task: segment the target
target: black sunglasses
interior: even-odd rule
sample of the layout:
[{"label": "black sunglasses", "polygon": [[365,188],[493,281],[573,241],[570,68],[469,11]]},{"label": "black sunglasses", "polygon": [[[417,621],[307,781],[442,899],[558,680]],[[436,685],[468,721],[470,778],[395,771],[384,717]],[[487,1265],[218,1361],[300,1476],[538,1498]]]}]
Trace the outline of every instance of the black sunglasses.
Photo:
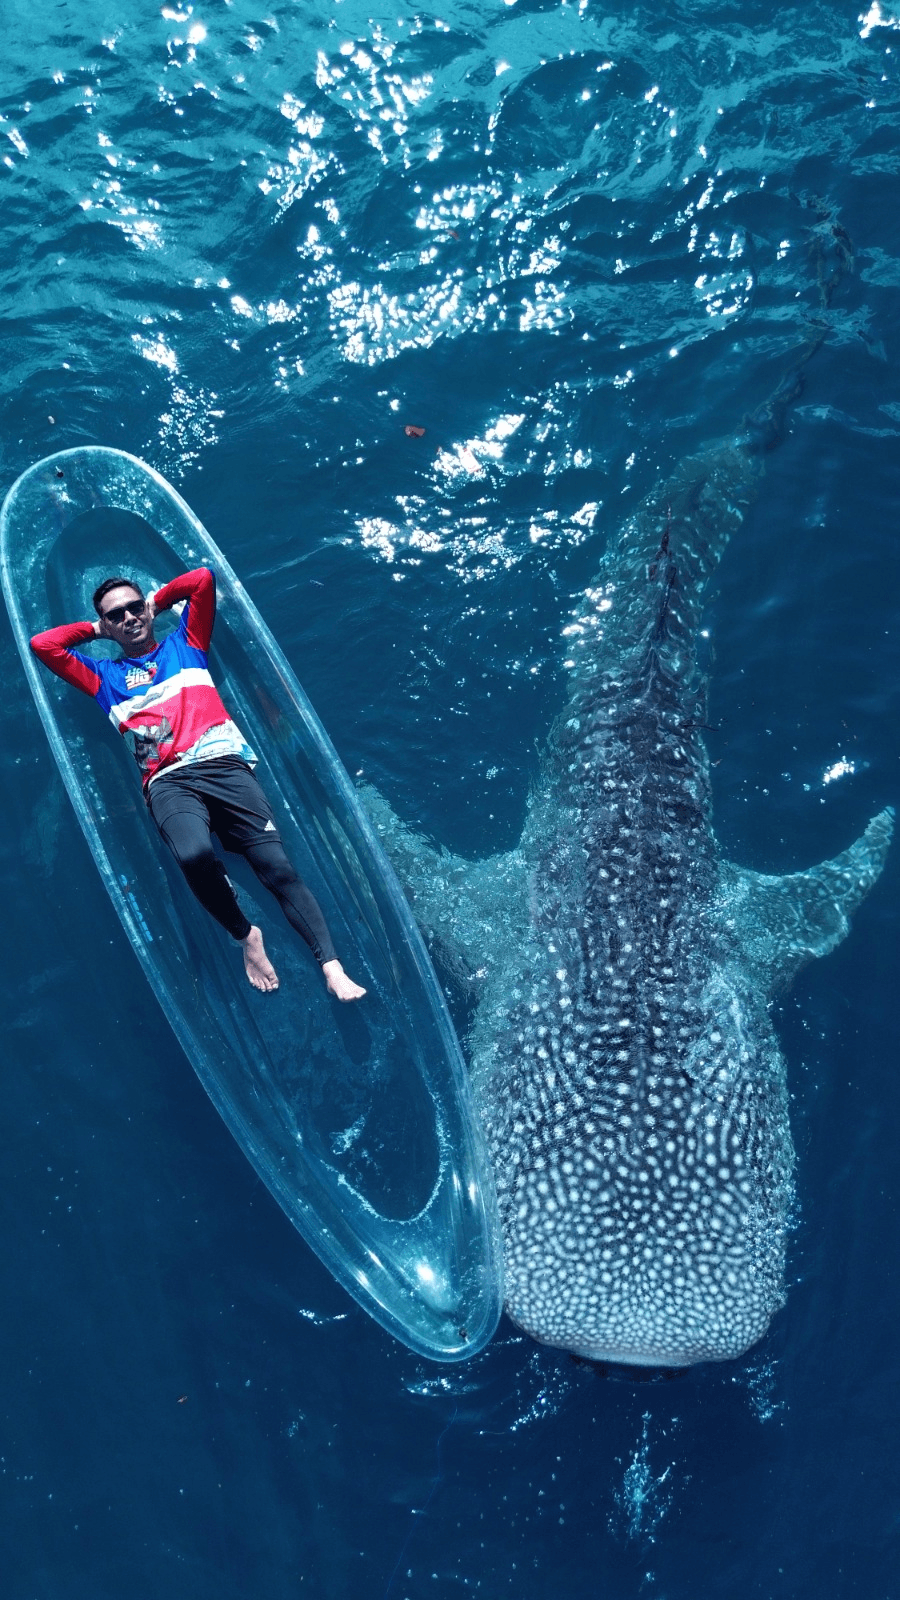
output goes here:
[{"label": "black sunglasses", "polygon": [[146,608],[146,601],[142,599],[111,608],[103,614],[103,619],[117,625],[123,621],[128,614],[132,614],[137,617],[143,614]]}]

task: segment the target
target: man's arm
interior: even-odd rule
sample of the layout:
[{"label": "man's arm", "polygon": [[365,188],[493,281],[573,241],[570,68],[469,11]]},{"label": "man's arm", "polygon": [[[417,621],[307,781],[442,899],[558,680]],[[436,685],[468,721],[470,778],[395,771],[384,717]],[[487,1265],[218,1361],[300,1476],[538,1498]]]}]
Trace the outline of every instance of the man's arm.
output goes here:
[{"label": "man's arm", "polygon": [[91,697],[95,697],[101,685],[101,678],[95,663],[73,647],[97,636],[99,632],[99,624],[88,621],[81,621],[46,630],[30,639],[30,648],[42,663],[58,676]]},{"label": "man's arm", "polygon": [[181,575],[156,592],[152,599],[156,612],[167,609],[182,600],[187,600],[188,604],[182,616],[182,625],[188,645],[206,652],[209,648],[216,612],[216,588],[214,575],[209,568],[200,568]]}]

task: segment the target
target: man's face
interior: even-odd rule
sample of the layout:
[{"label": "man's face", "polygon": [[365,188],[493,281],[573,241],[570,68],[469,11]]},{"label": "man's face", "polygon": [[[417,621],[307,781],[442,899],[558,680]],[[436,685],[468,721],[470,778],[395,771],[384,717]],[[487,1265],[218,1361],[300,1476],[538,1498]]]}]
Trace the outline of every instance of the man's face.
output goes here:
[{"label": "man's face", "polygon": [[100,600],[100,614],[106,634],[122,647],[126,655],[138,654],[153,636],[153,624],[146,603],[138,590],[131,585],[122,585],[108,591]]}]

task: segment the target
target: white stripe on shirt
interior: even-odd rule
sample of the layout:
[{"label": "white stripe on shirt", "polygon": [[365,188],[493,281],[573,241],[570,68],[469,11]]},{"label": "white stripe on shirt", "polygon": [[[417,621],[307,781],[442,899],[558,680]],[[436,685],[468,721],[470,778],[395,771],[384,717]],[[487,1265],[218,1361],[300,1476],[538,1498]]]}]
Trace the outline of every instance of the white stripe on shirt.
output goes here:
[{"label": "white stripe on shirt", "polygon": [[156,707],[175,697],[185,689],[200,686],[216,689],[209,670],[196,668],[183,668],[175,674],[149,686],[146,692],[131,699],[122,701],[111,707],[108,715],[113,724],[118,727],[135,715]]}]

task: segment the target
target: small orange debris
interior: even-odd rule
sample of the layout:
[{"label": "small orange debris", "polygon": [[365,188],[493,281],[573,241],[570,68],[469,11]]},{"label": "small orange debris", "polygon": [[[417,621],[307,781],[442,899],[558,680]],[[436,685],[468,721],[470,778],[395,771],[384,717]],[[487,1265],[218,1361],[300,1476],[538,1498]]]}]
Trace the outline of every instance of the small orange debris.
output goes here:
[{"label": "small orange debris", "polygon": [[424,436],[426,431],[424,428],[416,425],[409,424],[404,427],[405,436],[413,438],[419,438]]}]

